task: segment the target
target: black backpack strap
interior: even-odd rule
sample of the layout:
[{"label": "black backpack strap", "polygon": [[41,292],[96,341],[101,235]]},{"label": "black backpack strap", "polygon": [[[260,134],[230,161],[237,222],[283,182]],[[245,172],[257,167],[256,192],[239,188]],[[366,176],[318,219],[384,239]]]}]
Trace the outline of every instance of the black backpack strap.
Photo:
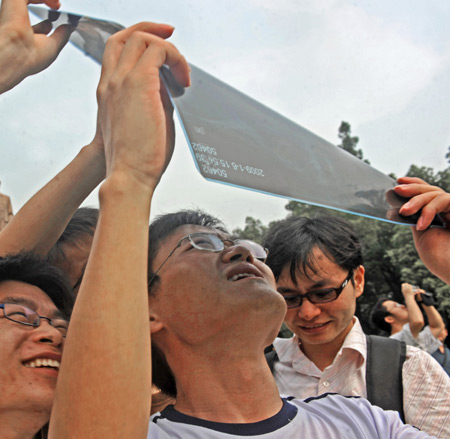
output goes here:
[{"label": "black backpack strap", "polygon": [[275,350],[273,350],[266,353],[265,352],[265,357],[268,364],[273,375],[274,369],[274,362],[279,360],[278,356]]},{"label": "black backpack strap", "polygon": [[402,370],[403,364],[406,358],[406,344],[397,340],[391,339],[387,337],[374,336],[366,336],[367,344],[366,378],[367,398],[371,403],[380,407],[386,410],[393,410],[398,411],[402,420],[405,421],[403,409],[403,397]]}]

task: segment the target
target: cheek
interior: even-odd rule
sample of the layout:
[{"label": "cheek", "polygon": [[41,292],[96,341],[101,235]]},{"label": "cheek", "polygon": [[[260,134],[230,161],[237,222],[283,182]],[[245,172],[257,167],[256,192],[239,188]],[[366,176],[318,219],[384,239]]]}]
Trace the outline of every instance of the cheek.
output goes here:
[{"label": "cheek", "polygon": [[298,315],[298,308],[293,308],[295,309],[288,309],[285,316],[284,320],[286,324],[288,327],[297,319]]}]

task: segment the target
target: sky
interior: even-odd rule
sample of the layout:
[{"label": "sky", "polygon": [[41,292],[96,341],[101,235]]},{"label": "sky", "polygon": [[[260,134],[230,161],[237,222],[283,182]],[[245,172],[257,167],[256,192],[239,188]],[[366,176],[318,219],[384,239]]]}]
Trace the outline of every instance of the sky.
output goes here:
[{"label": "sky", "polygon": [[[62,10],[114,21],[127,26],[139,21],[165,22],[176,26],[172,41],[190,62],[332,143],[338,144],[337,131],[342,120],[351,124],[353,134],[359,136],[361,148],[373,167],[387,174],[405,175],[411,163],[440,170],[448,166],[445,157],[450,140],[450,2],[439,0],[318,0],[313,2],[301,0],[159,0],[62,0]],[[0,136],[0,191],[10,196],[15,212],[41,187],[72,159],[84,144],[89,143],[95,131],[96,107],[95,92],[101,67],[69,44],[49,69],[26,80],[14,89],[0,96],[0,119],[3,127]],[[175,154],[153,200],[152,216],[184,208],[202,208],[219,217],[231,228],[243,227],[246,216],[252,216],[266,223],[285,217],[287,200],[205,181],[197,171],[182,132],[178,124]],[[95,191],[83,205],[98,205]]]}]

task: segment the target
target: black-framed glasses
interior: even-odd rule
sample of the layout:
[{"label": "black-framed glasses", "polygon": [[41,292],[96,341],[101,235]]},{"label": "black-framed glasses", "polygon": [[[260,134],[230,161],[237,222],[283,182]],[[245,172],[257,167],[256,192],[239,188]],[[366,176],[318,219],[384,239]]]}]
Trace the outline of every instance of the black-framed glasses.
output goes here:
[{"label": "black-framed glasses", "polygon": [[62,318],[57,318],[51,319],[47,317],[38,315],[35,311],[21,305],[12,303],[4,303],[0,304],[0,308],[3,309],[3,313],[5,318],[13,322],[36,328],[40,326],[42,319],[48,320],[49,324],[59,331],[65,338],[68,330],[69,322]]},{"label": "black-framed glasses", "polygon": [[305,298],[313,304],[321,304],[331,302],[337,299],[349,282],[353,275],[353,270],[351,270],[339,288],[329,288],[313,290],[308,292],[304,294],[295,295],[283,294],[283,298],[285,299],[288,309],[299,307],[302,303]]},{"label": "black-framed glasses", "polygon": [[187,235],[181,239],[155,272],[149,281],[148,285],[150,285],[161,269],[168,260],[181,245],[186,240],[188,240],[191,246],[196,249],[203,251],[216,252],[216,253],[222,251],[227,246],[234,246],[239,245],[248,249],[255,258],[263,262],[266,261],[268,254],[268,250],[263,247],[259,244],[250,240],[242,239],[222,239],[216,234],[204,232],[198,232]]}]

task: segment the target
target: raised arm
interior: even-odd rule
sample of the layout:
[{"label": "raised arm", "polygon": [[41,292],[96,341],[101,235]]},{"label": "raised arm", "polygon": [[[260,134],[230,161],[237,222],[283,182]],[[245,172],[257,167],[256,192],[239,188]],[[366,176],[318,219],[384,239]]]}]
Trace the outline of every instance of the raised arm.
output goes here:
[{"label": "raised arm", "polygon": [[159,68],[164,64],[168,65],[181,85],[189,86],[189,67],[176,48],[164,40],[148,33],[158,28],[163,35],[172,33],[172,27],[142,23],[113,36],[107,43],[98,93],[100,121],[105,145],[107,176],[100,190],[100,214],[90,257],[77,300],[66,345],[52,413],[50,432],[50,438],[146,438],[151,400],[151,368],[149,318],[147,290],[148,226],[151,198],[172,153],[173,123],[167,99],[160,92]]},{"label": "raised arm", "polygon": [[[421,214],[416,227],[412,227],[413,236],[416,248],[421,259],[430,271],[435,275],[448,284],[450,284],[450,194],[438,187],[430,185],[419,178],[407,177],[398,178],[399,185],[393,190],[400,195],[406,197],[412,197],[400,210],[400,214],[409,215],[416,213],[422,208]],[[444,228],[428,228],[431,222],[437,213],[443,221],[445,226]]]},{"label": "raised arm", "polygon": [[[83,148],[71,162],[25,204],[0,234],[0,257],[10,253],[16,253],[20,251],[32,251],[42,255],[46,255],[60,236],[77,208],[92,191],[105,177],[105,157],[102,131],[98,121],[97,131],[92,142]],[[33,33],[29,26],[28,15],[26,8],[26,1],[20,0],[2,0],[2,21],[0,21],[0,41],[3,25],[3,16],[7,17],[9,13],[20,12],[23,7],[25,15],[22,20],[28,22],[28,29]],[[163,29],[155,27],[149,30],[162,38],[170,37],[173,28],[167,27]],[[60,6],[56,0],[45,0],[46,5],[55,8]],[[173,133],[168,129],[169,143],[173,143]],[[11,26],[10,20],[4,20],[7,25]],[[0,54],[4,47],[0,45]],[[3,60],[0,56],[0,67]],[[32,3],[42,3],[37,0]],[[0,77],[3,70],[0,68]]]},{"label": "raised arm", "polygon": [[52,28],[51,22],[44,21],[32,27],[30,23],[27,7],[29,3],[38,4],[43,3],[52,8],[57,10],[60,6],[59,0],[2,0],[0,11],[0,94],[12,88],[28,76],[40,72],[49,66],[56,58],[68,40],[73,29],[71,25],[63,25],[57,28],[51,35],[47,36]]},{"label": "raised arm", "polygon": [[43,255],[47,254],[64,230],[68,222],[80,204],[105,177],[105,160],[101,132],[98,132],[91,143],[83,148],[69,164],[27,202],[0,233],[0,256],[21,251],[31,251]]},{"label": "raised arm", "polygon": [[[433,336],[437,338],[441,333],[444,330],[445,326],[443,319],[439,312],[433,305],[429,306],[422,301],[423,310],[427,316],[428,320],[428,325]],[[425,293],[425,290],[419,290],[418,293]]]},{"label": "raised arm", "polygon": [[402,283],[401,289],[405,302],[408,312],[408,321],[411,332],[414,338],[418,338],[417,337],[424,326],[424,319],[420,308],[415,299],[415,293],[411,284],[407,283]]}]

